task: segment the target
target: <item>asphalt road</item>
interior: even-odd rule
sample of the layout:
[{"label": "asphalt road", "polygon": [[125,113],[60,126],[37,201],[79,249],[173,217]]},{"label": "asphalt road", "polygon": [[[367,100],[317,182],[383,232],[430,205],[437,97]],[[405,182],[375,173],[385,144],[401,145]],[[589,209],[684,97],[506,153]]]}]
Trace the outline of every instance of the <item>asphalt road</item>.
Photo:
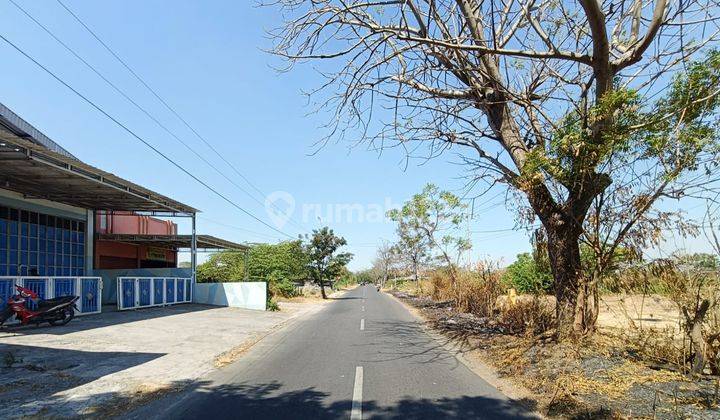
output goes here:
[{"label": "asphalt road", "polygon": [[136,418],[289,419],[382,419],[386,418],[423,419],[460,418],[464,419],[521,418],[535,418],[532,413],[510,401],[502,394],[463,365],[438,342],[425,333],[418,322],[404,307],[389,296],[379,292],[372,286],[361,286],[337,298],[318,313],[262,340],[237,362],[190,386],[186,391],[155,402],[132,415]]}]

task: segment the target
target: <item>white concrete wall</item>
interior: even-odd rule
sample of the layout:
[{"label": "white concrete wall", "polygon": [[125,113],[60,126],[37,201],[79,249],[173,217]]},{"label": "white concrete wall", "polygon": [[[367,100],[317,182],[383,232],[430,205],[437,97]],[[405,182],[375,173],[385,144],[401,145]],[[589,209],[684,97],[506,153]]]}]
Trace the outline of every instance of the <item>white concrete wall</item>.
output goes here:
[{"label": "white concrete wall", "polygon": [[261,310],[266,310],[266,304],[267,284],[264,282],[232,282],[228,283],[199,283],[195,285],[194,302],[196,303]]}]

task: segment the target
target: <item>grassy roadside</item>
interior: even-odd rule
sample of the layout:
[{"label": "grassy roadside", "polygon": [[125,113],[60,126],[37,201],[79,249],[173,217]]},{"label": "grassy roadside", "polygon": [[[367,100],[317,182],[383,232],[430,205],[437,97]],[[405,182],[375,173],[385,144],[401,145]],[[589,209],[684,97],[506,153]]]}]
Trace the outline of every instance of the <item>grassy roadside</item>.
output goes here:
[{"label": "grassy roadside", "polygon": [[[465,358],[488,366],[497,375],[499,384],[511,382],[516,390],[527,390],[526,394],[520,393],[521,398],[533,400],[538,411],[551,418],[703,418],[720,418],[718,383],[706,378],[693,378],[661,366],[649,364],[633,351],[633,344],[627,338],[606,333],[600,334],[583,343],[557,343],[548,338],[512,334],[496,319],[478,317],[467,313],[460,313],[447,302],[437,302],[427,297],[419,297],[407,292],[391,292],[394,296],[422,318],[431,330],[444,337]],[[505,394],[517,399],[505,386]]]}]

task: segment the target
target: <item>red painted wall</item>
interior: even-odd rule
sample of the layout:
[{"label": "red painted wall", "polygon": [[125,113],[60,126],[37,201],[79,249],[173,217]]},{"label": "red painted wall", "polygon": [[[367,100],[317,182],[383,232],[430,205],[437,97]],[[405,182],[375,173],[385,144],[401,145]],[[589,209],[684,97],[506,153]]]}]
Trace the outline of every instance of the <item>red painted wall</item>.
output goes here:
[{"label": "red painted wall", "polygon": [[98,212],[96,216],[95,231],[99,233],[118,234],[143,234],[172,235],[177,234],[177,226],[175,223],[146,216],[118,214],[109,214]]},{"label": "red painted wall", "polygon": [[[177,250],[163,250],[156,247],[101,240],[95,240],[95,257],[94,266],[98,269],[115,269],[177,267]],[[101,234],[105,233],[112,234],[141,234],[172,235],[177,234],[177,225],[173,222],[161,220],[147,216],[108,214],[97,212],[95,223],[95,231]],[[153,254],[165,253],[164,260],[148,259],[148,248],[153,248]]]}]

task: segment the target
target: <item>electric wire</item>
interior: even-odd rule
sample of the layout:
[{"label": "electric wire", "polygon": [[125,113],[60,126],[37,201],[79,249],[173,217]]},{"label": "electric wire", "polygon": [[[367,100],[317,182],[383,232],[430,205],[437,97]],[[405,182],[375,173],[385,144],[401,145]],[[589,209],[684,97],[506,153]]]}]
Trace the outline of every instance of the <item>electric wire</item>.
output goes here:
[{"label": "electric wire", "polygon": [[[111,81],[91,64],[57,36],[48,28],[40,22],[26,10],[13,0],[7,0],[49,35],[57,42],[119,94],[150,119],[158,126],[182,145],[195,156],[207,165],[231,184],[247,195],[261,206],[265,205],[252,194],[241,186],[210,162],[193,148],[184,141],[143,107],[134,100],[124,91]],[[295,226],[304,231],[305,229],[301,226]],[[279,211],[274,205],[274,203],[270,203]]]},{"label": "electric wire", "polygon": [[292,236],[278,229],[259,218],[242,207],[211,186],[178,163],[143,138],[107,112],[94,102],[74,88],[46,67],[7,38],[2,34],[0,34],[1,39],[60,83],[125,131],[149,148],[165,160],[190,177],[223,200],[253,219],[274,231],[286,237],[293,238]]},{"label": "electric wire", "polygon": [[[140,83],[167,109],[176,117],[200,140],[209,148],[227,165],[242,179],[262,197],[268,197],[265,193],[256,186],[230,162],[203,136],[162,97],[135,71],[105,42],[75,13],[66,5],[60,0],[56,0],[59,5],[64,9],[109,53]],[[307,232],[308,231],[289,217],[288,222],[300,229]],[[283,212],[272,203],[268,203],[278,211]]]}]

